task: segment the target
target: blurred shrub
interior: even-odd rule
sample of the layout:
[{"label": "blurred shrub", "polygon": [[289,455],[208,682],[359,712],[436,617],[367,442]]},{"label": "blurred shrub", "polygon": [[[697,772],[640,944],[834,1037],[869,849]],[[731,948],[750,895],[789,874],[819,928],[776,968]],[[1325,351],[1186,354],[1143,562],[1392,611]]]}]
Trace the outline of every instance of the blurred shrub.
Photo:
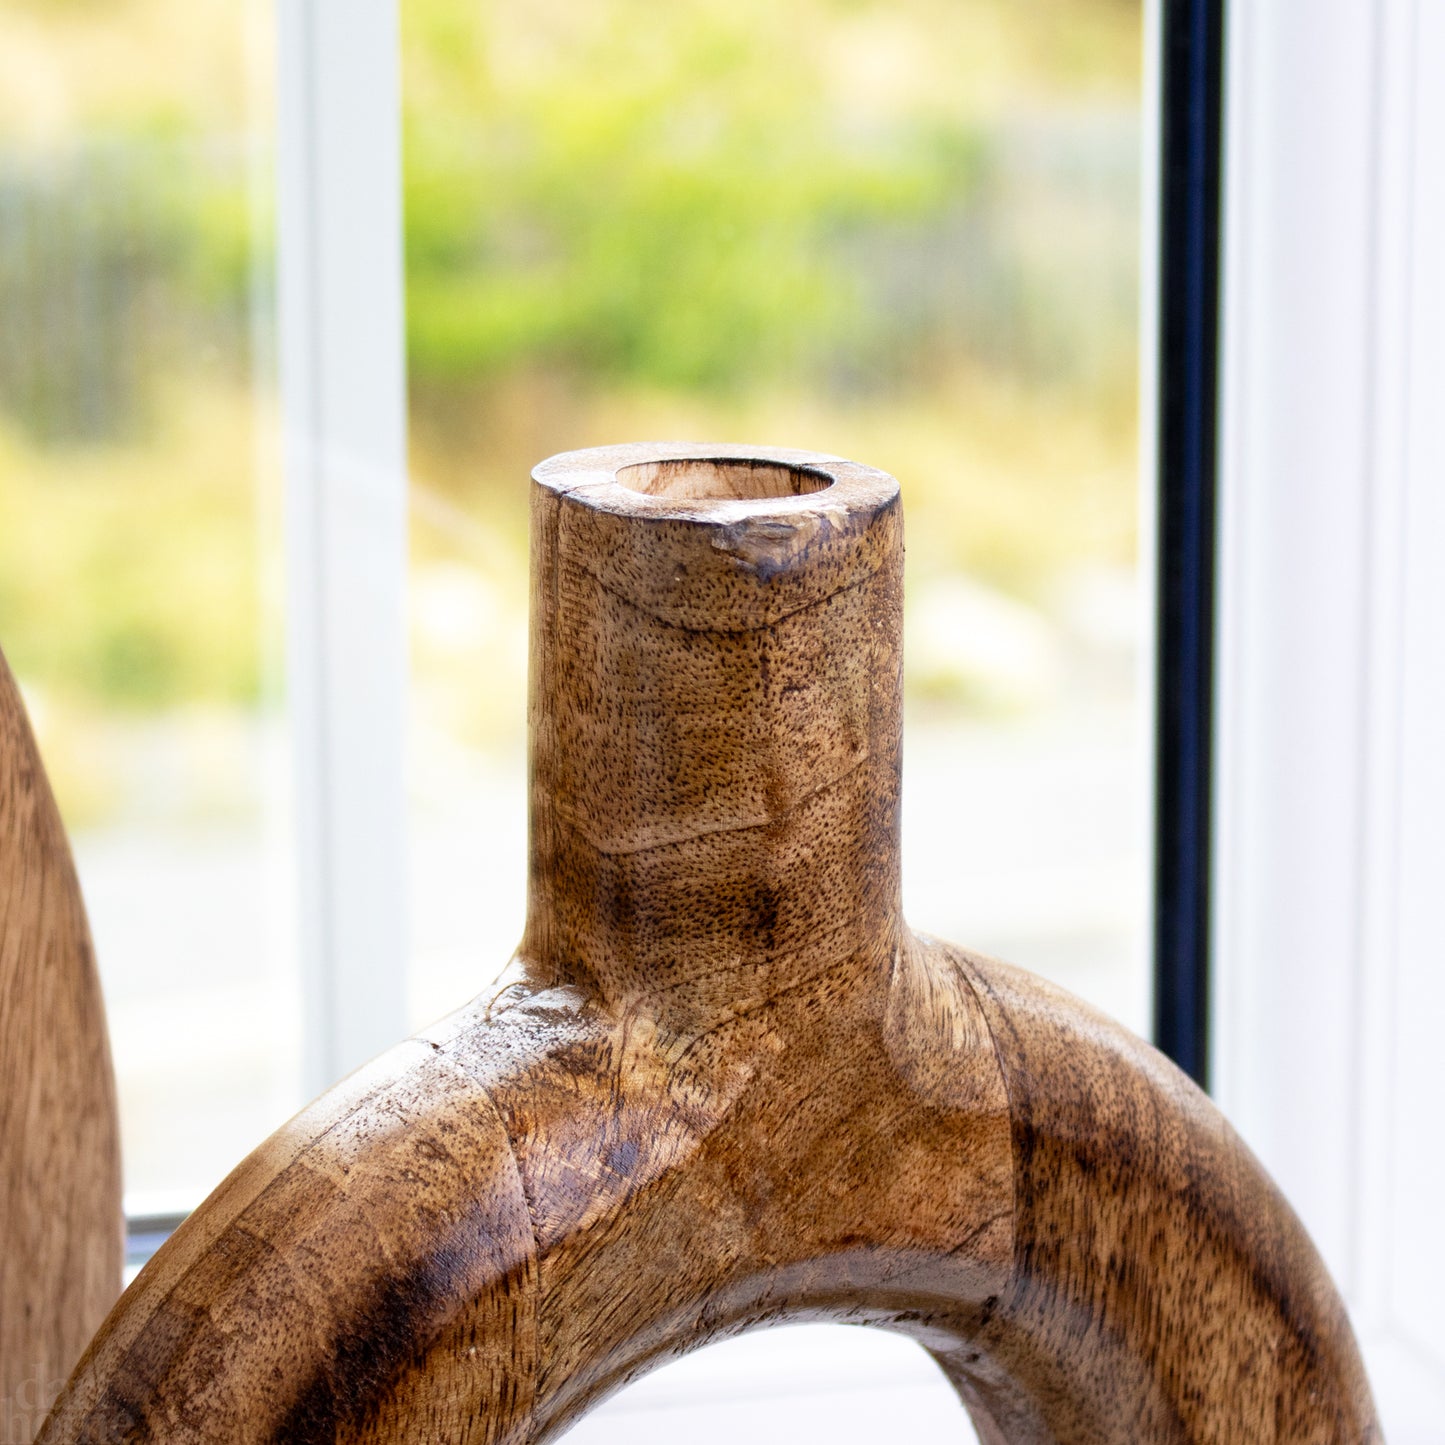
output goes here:
[{"label": "blurred shrub", "polygon": [[143,127],[91,134],[71,145],[37,152],[0,146],[0,306],[12,343],[0,349],[0,408],[12,425],[45,446],[91,445],[142,438],[156,426],[154,409],[160,389],[181,370],[229,371],[232,380],[243,383],[251,359],[251,282],[261,267],[249,205],[246,155],[238,137],[208,144]]},{"label": "blurred shrub", "polygon": [[841,339],[855,337],[864,299],[850,243],[874,228],[915,225],[970,192],[981,160],[974,131],[924,115],[860,118],[828,90],[825,58],[786,8],[700,0],[665,8],[615,0],[575,29],[521,7],[425,0],[410,13],[406,115],[406,195],[410,366],[414,382],[480,380],[520,366],[562,366],[599,384],[627,381],[690,391],[749,388],[822,368]]},{"label": "blurred shrub", "polygon": [[151,710],[184,702],[247,703],[258,697],[261,670],[260,567],[256,505],[254,406],[244,391],[195,379],[158,389],[155,418],[145,438],[95,447],[38,448],[24,434],[0,424],[0,645],[19,676],[55,698],[128,710]]}]

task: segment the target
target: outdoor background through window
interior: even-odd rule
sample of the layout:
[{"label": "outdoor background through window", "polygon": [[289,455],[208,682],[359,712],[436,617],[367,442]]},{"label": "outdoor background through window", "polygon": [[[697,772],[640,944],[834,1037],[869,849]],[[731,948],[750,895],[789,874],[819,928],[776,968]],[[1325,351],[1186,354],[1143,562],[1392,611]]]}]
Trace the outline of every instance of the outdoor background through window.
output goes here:
[{"label": "outdoor background through window", "polygon": [[96,943],[118,1076],[127,1198],[136,1210],[189,1208],[298,1105],[299,992],[285,917],[284,739],[279,723],[278,506],[272,366],[272,44],[263,0],[107,0],[104,4],[8,0],[0,12],[0,643],[20,681],[73,843]]}]

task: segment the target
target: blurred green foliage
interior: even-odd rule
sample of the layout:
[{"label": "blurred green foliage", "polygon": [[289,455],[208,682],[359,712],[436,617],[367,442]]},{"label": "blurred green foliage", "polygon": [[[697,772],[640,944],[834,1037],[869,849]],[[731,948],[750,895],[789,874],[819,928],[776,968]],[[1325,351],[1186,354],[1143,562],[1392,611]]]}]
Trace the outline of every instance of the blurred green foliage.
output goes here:
[{"label": "blurred green foliage", "polygon": [[90,706],[150,710],[179,703],[247,703],[259,694],[261,663],[259,604],[261,580],[255,500],[253,413],[230,384],[172,385],[156,402],[157,418],[142,439],[38,450],[21,434],[0,428],[0,514],[5,518],[0,550],[0,644],[20,677],[63,700]]},{"label": "blurred green foliage", "polygon": [[142,712],[179,704],[247,704],[257,698],[262,670],[256,510],[259,406],[251,393],[254,325],[249,284],[255,262],[242,152],[234,140],[203,146],[148,123],[98,134],[51,153],[0,152],[0,307],[12,341],[0,351],[0,640],[21,678],[68,705]]},{"label": "blurred green foliage", "polygon": [[[521,561],[522,475],[545,452],[633,434],[725,433],[856,453],[898,472],[909,490],[913,551],[926,565],[963,566],[1020,594],[1071,555],[1127,556],[1131,538],[1138,0],[810,0],[691,0],[669,7],[642,0],[409,0],[403,10],[407,305],[415,469],[488,531],[492,574]],[[0,103],[0,447],[0,640],[30,682],[84,707],[153,710],[189,702],[251,703],[263,676],[255,457],[265,448],[271,217],[241,96],[241,64],[179,0],[129,0],[108,7],[27,3],[0,20],[25,46],[78,56],[71,126],[37,142],[6,116],[25,99],[17,86]],[[421,524],[420,556],[448,555],[455,538]]]},{"label": "blurred green foliage", "polygon": [[0,349],[0,411],[8,422],[43,446],[63,448],[142,440],[161,426],[154,404],[180,368],[227,366],[238,384],[245,384],[250,352],[254,232],[245,184],[244,154],[235,143],[206,146],[149,125],[90,135],[63,149],[36,154],[0,149],[0,307],[13,343]]},{"label": "blurred green foliage", "polygon": [[866,125],[831,101],[821,55],[778,25],[781,9],[699,2],[672,8],[611,3],[607,23],[557,35],[541,24],[507,48],[490,23],[505,7],[428,0],[408,14],[409,62],[405,155],[409,349],[413,381],[482,381],[519,366],[562,366],[596,384],[641,383],[685,391],[756,388],[820,363],[856,326],[863,300],[846,242],[868,228],[916,224],[968,191],[980,167],[974,130],[913,113]]}]

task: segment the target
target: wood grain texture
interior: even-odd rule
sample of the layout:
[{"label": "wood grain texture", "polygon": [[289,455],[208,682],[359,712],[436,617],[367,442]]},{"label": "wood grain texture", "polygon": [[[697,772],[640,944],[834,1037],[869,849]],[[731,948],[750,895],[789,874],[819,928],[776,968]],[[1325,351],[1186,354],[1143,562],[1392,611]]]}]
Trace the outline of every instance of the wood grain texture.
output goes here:
[{"label": "wood grain texture", "polygon": [[326,1094],[247,1160],[152,1261],[106,1322],[49,1420],[45,1442],[542,1442],[638,1373],[714,1338],[779,1320],[831,1319],[904,1331],[936,1354],[989,1445],[1059,1442],[1360,1445],[1380,1440],[1367,1385],[1341,1304],[1294,1215],[1208,1100],[1150,1048],[1039,980],[908,931],[898,906],[902,527],[896,484],[882,473],[814,454],[660,445],[567,454],[534,473],[530,893],[525,939],[498,985]]},{"label": "wood grain texture", "polygon": [[121,1288],[123,1224],[116,1103],[105,1020],[83,905],[67,842],[13,678],[0,657],[0,1443],[29,1445],[57,1393]]}]

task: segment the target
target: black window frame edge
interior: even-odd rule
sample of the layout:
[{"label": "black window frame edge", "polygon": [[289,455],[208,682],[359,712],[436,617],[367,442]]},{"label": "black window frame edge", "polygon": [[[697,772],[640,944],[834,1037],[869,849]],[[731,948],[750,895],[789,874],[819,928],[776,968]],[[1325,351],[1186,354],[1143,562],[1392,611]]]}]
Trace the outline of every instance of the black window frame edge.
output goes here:
[{"label": "black window frame edge", "polygon": [[1161,0],[1161,98],[1157,454],[1157,594],[1154,811],[1153,1024],[1155,1044],[1202,1086],[1210,1086],[1211,943],[1215,662],[1215,616],[1221,197],[1224,92],[1225,0]]}]

